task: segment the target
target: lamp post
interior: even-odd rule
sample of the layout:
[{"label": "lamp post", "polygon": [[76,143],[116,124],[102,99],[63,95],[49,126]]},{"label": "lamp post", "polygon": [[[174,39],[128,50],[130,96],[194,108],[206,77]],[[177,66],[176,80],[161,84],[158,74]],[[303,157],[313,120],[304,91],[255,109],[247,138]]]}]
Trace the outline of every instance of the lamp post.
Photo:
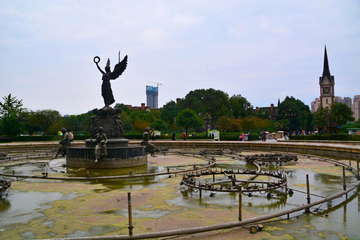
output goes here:
[{"label": "lamp post", "polygon": [[289,118],[289,139],[291,139],[291,119],[295,117],[296,117],[296,113],[292,112],[291,107],[288,111],[288,112],[285,113],[285,118]]},{"label": "lamp post", "polygon": [[21,112],[19,112],[19,116],[15,118],[18,122],[19,120],[19,136],[21,136],[21,122],[24,121],[22,122],[26,121],[26,117],[25,116],[21,116]]},{"label": "lamp post", "polygon": [[210,119],[211,121],[211,115],[208,113],[207,112],[203,118],[204,121],[205,119],[206,125],[206,138],[208,138],[208,123]]}]

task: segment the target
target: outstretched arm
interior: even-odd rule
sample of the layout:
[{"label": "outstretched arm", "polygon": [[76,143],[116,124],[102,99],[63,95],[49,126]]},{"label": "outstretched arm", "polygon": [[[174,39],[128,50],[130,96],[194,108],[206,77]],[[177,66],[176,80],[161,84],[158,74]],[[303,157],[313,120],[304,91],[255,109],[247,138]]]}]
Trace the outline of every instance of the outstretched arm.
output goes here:
[{"label": "outstretched arm", "polygon": [[104,70],[103,72],[102,70],[99,66],[97,62],[96,65],[99,71],[103,74],[105,74]]}]

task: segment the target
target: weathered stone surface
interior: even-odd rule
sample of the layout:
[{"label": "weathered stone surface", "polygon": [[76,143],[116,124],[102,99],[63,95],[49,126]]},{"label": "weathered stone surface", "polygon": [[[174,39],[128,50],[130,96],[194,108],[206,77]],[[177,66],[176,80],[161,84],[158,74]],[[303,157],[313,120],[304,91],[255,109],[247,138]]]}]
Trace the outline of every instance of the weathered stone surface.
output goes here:
[{"label": "weathered stone surface", "polygon": [[107,169],[118,168],[131,167],[145,165],[147,162],[147,156],[145,148],[141,146],[115,147],[110,148],[109,146],[107,149],[107,154],[105,158],[95,162],[94,149],[93,147],[85,147],[77,146],[75,147],[70,147],[67,152],[66,163],[68,167],[91,168],[96,168]]},{"label": "weathered stone surface", "polygon": [[104,128],[104,132],[106,135],[108,139],[115,138],[121,138],[124,136],[123,127],[122,129],[123,124],[121,121],[120,116],[117,114],[121,112],[121,109],[115,109],[111,107],[103,107],[105,108],[98,109],[94,109],[93,112],[96,116],[92,116],[92,121],[93,121],[91,126],[90,131],[91,138],[96,138],[96,135],[99,130],[99,126]]}]

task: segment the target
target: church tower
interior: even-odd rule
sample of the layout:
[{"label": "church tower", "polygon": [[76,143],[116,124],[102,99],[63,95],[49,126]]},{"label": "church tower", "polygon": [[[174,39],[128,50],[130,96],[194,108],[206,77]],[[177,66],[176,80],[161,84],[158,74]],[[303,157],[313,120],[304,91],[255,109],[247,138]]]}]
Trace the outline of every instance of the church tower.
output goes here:
[{"label": "church tower", "polygon": [[326,46],[325,47],[324,60],[324,64],[322,77],[319,77],[320,93],[320,102],[321,106],[325,108],[330,106],[330,105],[334,103],[334,87],[335,83],[334,80],[334,76],[331,76],[329,68],[327,53]]}]

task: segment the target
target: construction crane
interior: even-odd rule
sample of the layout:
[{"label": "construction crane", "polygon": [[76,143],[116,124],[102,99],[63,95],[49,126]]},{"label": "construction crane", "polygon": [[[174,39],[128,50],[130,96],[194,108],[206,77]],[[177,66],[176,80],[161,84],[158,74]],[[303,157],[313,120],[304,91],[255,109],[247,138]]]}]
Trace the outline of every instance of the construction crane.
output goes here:
[{"label": "construction crane", "polygon": [[158,86],[163,84],[159,82],[152,82],[148,81],[149,83],[153,83],[157,84],[157,88],[158,88],[160,87]]}]

